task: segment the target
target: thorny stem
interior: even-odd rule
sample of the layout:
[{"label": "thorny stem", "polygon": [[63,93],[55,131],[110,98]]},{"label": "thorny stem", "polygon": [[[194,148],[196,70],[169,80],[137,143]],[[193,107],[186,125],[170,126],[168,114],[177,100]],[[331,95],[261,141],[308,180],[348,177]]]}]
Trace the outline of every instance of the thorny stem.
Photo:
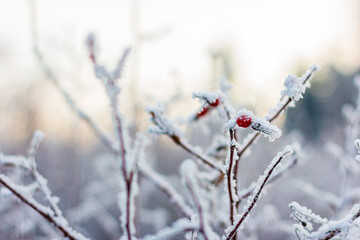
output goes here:
[{"label": "thorny stem", "polygon": [[270,169],[265,178],[260,186],[259,190],[256,193],[251,203],[242,216],[236,224],[234,228],[226,237],[227,240],[232,240],[235,235],[237,231],[237,230],[246,218],[255,205],[264,187],[271,175],[273,171],[283,158],[288,152],[285,152],[276,162],[272,168]]},{"label": "thorny stem", "polygon": [[3,180],[3,176],[0,173],[0,183],[3,185],[22,201],[33,209],[41,215],[49,222],[51,223],[63,233],[63,235],[71,240],[75,240],[79,239],[78,237],[74,236],[74,234],[67,229],[63,226],[62,226],[61,222],[58,222],[57,219],[48,213],[37,207],[28,197],[24,195],[19,192],[9,184],[8,183],[4,178]]}]

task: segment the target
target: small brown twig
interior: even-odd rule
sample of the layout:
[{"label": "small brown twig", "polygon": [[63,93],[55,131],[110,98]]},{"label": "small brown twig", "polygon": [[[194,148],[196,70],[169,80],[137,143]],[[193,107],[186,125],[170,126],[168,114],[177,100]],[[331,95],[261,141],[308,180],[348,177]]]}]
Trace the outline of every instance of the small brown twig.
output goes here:
[{"label": "small brown twig", "polygon": [[214,162],[205,155],[201,155],[196,152],[193,148],[193,147],[181,140],[181,138],[175,135],[169,135],[169,136],[173,141],[176,144],[182,148],[187,152],[195,157],[201,161],[208,166],[218,171],[222,174],[223,174],[221,169],[217,166],[214,163]]},{"label": "small brown twig", "polygon": [[236,147],[234,143],[235,139],[235,131],[232,129],[229,130],[230,138],[230,147],[229,152],[230,150],[229,159],[229,163],[227,168],[226,171],[227,185],[229,197],[230,213],[230,223],[233,224],[234,222],[234,218],[235,204],[233,195],[233,191],[232,182],[233,178],[232,173],[233,175],[233,170],[234,152]]}]

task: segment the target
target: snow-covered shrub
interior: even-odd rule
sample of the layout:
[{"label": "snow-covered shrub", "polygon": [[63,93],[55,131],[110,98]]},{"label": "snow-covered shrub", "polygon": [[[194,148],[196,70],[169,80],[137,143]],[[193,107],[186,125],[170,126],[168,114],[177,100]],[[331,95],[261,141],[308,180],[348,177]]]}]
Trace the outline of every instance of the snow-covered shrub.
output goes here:
[{"label": "snow-covered shrub", "polygon": [[[290,211],[295,220],[299,222],[292,231],[290,222],[282,219],[275,206],[270,203],[256,212],[258,201],[270,183],[274,182],[296,165],[300,157],[300,147],[287,136],[282,136],[282,131],[273,123],[288,107],[294,107],[296,102],[303,98],[306,88],[310,87],[310,80],[319,69],[316,65],[312,66],[300,77],[290,75],[286,78],[276,106],[263,117],[257,116],[253,111],[243,108],[236,111],[231,104],[229,96],[230,85],[224,78],[220,79],[219,89],[213,92],[201,91],[195,92],[192,97],[197,99],[200,103],[198,110],[189,116],[177,116],[183,120],[171,120],[167,115],[164,105],[148,106],[146,110],[149,115],[150,122],[147,133],[131,134],[120,111],[121,103],[119,99],[122,71],[131,52],[130,48],[124,51],[114,69],[110,70],[99,62],[95,35],[90,34],[86,40],[89,56],[95,75],[103,85],[110,107],[110,115],[113,125],[113,137],[109,137],[97,124],[94,120],[77,106],[45,61],[39,48],[35,45],[35,53],[47,77],[58,89],[71,109],[81,118],[108,149],[107,153],[97,157],[94,166],[100,178],[87,183],[82,200],[79,204],[63,214],[58,205],[60,200],[52,194],[45,179],[37,168],[35,157],[36,150],[43,135],[39,132],[35,133],[27,156],[17,156],[0,153],[0,181],[2,185],[0,193],[0,213],[20,216],[27,208],[20,211],[11,205],[18,199],[41,215],[28,212],[25,217],[30,219],[22,229],[17,231],[28,232],[38,227],[51,238],[59,237],[59,233],[70,239],[91,239],[86,228],[75,231],[70,224],[96,220],[101,225],[112,239],[130,240],[141,239],[203,239],[207,240],[226,239],[258,239],[257,233],[264,230],[287,234],[291,233],[301,239],[329,239],[336,236],[355,240],[359,234],[357,223],[360,214],[359,205],[355,204],[360,198],[360,192],[356,184],[359,173],[359,154],[355,154],[356,147],[359,152],[359,100],[356,108],[345,106],[343,112],[349,123],[345,129],[347,138],[347,147],[345,151],[334,143],[326,145],[329,152],[339,159],[344,170],[345,185],[340,197],[316,189],[310,184],[301,183],[303,190],[313,197],[325,202],[333,208],[335,218],[331,220],[321,217],[294,201],[290,205]],[[189,155],[181,164],[177,174],[165,175],[156,171],[150,158],[152,148],[149,139],[164,136]],[[266,155],[267,167],[246,187],[239,179],[249,170],[238,165],[245,156],[251,156],[250,148],[263,136],[266,140],[265,145],[272,149],[272,156]],[[217,118],[218,131],[207,131],[207,142],[211,143],[205,148],[194,144],[186,133],[200,125],[205,126],[210,118]],[[166,198],[176,216],[171,216],[174,221],[168,225],[169,213],[159,203],[156,209],[150,209],[142,204],[150,195],[150,185],[155,186]],[[108,190],[114,193],[111,198],[102,194]],[[44,219],[59,231],[55,231],[44,223]],[[142,231],[144,225],[150,226],[151,230]],[[115,204],[118,208],[118,212],[110,210]],[[281,145],[280,151],[276,154],[274,149]],[[171,153],[166,158],[172,158]]]}]

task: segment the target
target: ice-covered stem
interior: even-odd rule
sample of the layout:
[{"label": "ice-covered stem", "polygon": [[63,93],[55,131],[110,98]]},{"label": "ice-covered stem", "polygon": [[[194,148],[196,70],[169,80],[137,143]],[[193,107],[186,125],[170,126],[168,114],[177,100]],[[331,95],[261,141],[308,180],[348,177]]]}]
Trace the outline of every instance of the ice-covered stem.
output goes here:
[{"label": "ice-covered stem", "polygon": [[118,150],[117,154],[122,175],[123,186],[125,190],[125,197],[120,192],[120,206],[122,215],[121,220],[123,232],[128,240],[131,240],[135,232],[135,227],[133,223],[133,216],[132,211],[135,191],[133,190],[134,178],[137,172],[136,164],[138,163],[136,161],[132,167],[127,165],[131,162],[127,158],[128,144],[125,140],[122,118],[118,110],[118,96],[120,89],[117,85],[117,81],[121,76],[122,71],[125,60],[128,55],[130,50],[129,48],[125,50],[115,69],[111,73],[105,66],[99,65],[95,51],[95,37],[93,34],[89,34],[86,41],[89,52],[89,56],[93,64],[96,77],[101,80],[103,84],[110,103],[112,117],[114,130],[118,146]]},{"label": "ice-covered stem", "polygon": [[[269,115],[264,118],[267,120],[271,123],[273,121],[283,112],[294,99],[290,97],[287,97],[287,100],[277,108],[277,110],[272,114],[267,114]],[[242,149],[240,149],[238,153],[239,159],[240,161],[240,159],[244,153],[254,142],[259,135],[261,133],[256,133],[258,134],[255,134],[249,139],[244,143]],[[302,85],[305,85],[311,79],[315,72],[319,71],[319,67],[315,65],[310,67],[303,77]],[[237,167],[236,167],[235,171],[237,171]],[[237,165],[238,165],[239,160],[238,162],[237,160]]]},{"label": "ice-covered stem", "polygon": [[[28,153],[27,158],[23,156],[6,156],[0,153],[0,164],[11,165],[15,167],[21,167],[31,172],[34,178],[34,182],[27,187],[15,184],[11,179],[0,173],[0,183],[12,192],[17,197],[36,211],[44,217],[64,234],[64,236],[70,239],[77,239],[81,240],[86,239],[83,235],[74,231],[68,224],[67,220],[63,216],[61,211],[58,206],[59,199],[53,196],[47,184],[47,180],[38,172],[35,157],[37,148],[44,135],[41,131],[36,131],[33,136]],[[43,193],[50,207],[50,208],[37,202],[32,195],[35,189],[40,189]]]},{"label": "ice-covered stem", "polygon": [[199,222],[199,231],[202,235],[204,240],[214,240],[218,238],[216,234],[212,231],[208,222],[205,215],[206,215],[203,201],[201,198],[199,185],[197,177],[198,173],[198,169],[196,165],[192,160],[189,159],[184,161],[180,167],[180,171],[184,181],[185,185],[186,185],[193,200],[195,207],[197,210]]},{"label": "ice-covered stem", "polygon": [[36,182],[37,182],[40,189],[43,193],[50,206],[54,212],[56,217],[63,217],[62,213],[57,204],[58,200],[58,198],[53,197],[49,188],[47,184],[47,180],[38,172],[37,167],[35,160],[35,156],[36,150],[41,140],[43,139],[44,135],[43,133],[39,131],[35,131],[31,143],[31,145],[28,152],[28,157],[30,164],[30,171],[31,171]]},{"label": "ice-covered stem", "polygon": [[248,202],[247,203],[244,207],[244,212],[236,217],[236,223],[229,227],[225,230],[226,235],[222,238],[228,240],[233,239],[238,229],[252,210],[258,200],[265,185],[268,181],[275,168],[276,168],[284,157],[289,154],[293,151],[291,147],[287,146],[283,151],[278,153],[277,155],[271,162],[268,166],[264,173],[258,180],[258,184],[255,188],[252,195],[248,198]]},{"label": "ice-covered stem", "polygon": [[203,162],[203,163],[212,168],[218,171],[222,174],[222,171],[220,167],[211,159],[205,155],[201,153],[200,153],[192,146],[185,141],[184,141],[180,138],[177,136],[171,136],[171,138],[173,141],[175,143],[186,151],[190,154],[192,155]]},{"label": "ice-covered stem", "polygon": [[203,206],[201,204],[193,186],[191,181],[187,181],[187,183],[186,183],[191,196],[193,200],[198,213],[199,219],[199,232],[203,235],[204,239],[205,240],[209,240],[209,239],[205,230],[205,223]]},{"label": "ice-covered stem", "polygon": [[174,206],[183,216],[188,218],[189,220],[193,214],[193,212],[185,202],[183,198],[173,186],[169,184],[167,180],[164,177],[157,173],[145,164],[140,162],[138,166],[139,166],[139,169],[140,173],[146,177],[156,185],[156,187],[168,197],[170,201]]},{"label": "ice-covered stem", "polygon": [[[337,220],[333,220],[329,221],[325,218],[321,218],[321,217],[315,214],[309,209],[303,206],[300,206],[297,202],[293,202],[289,204],[293,217],[302,224],[295,224],[295,232],[298,238],[301,239],[300,236],[309,239],[313,239],[326,240],[331,239],[336,236],[340,234],[341,239],[345,238],[351,225],[356,219],[360,217],[360,204],[355,204],[347,215],[343,219]],[[321,224],[321,225],[316,231],[312,231],[312,226],[311,221]]]},{"label": "ice-covered stem", "polygon": [[[267,120],[271,123],[273,121],[288,107],[290,103],[294,101],[294,99],[288,96],[284,103],[280,101],[277,108],[275,109],[271,109],[268,114],[265,118]],[[242,144],[242,148],[237,153],[239,158],[237,162],[236,160],[234,173],[236,177],[238,175],[239,163],[241,158],[247,149],[253,144],[260,134],[258,131],[257,133],[253,134],[250,138],[246,138],[246,141]],[[320,67],[316,65],[312,65],[308,70],[302,77],[303,81],[302,80],[302,85],[306,85],[316,72],[320,70]]]},{"label": "ice-covered stem", "polygon": [[226,168],[225,173],[227,181],[227,186],[229,197],[230,216],[230,220],[231,226],[234,222],[234,216],[236,204],[235,200],[235,196],[233,196],[235,190],[233,184],[237,185],[236,184],[236,180],[233,175],[234,157],[236,147],[235,136],[235,130],[231,129],[229,129],[230,140],[229,143],[229,155],[225,163]]},{"label": "ice-covered stem", "polygon": [[36,10],[35,1],[33,0],[30,3],[30,17],[31,33],[33,41],[33,48],[34,54],[45,75],[50,82],[52,82],[63,97],[70,108],[72,110],[77,114],[79,118],[86,122],[87,124],[97,137],[108,147],[113,151],[115,151],[113,146],[113,142],[97,125],[89,116],[76,105],[73,99],[67,91],[61,86],[57,77],[47,63],[44,58],[41,50],[39,46],[38,37],[36,17]]},{"label": "ice-covered stem", "polygon": [[154,240],[171,239],[175,236],[179,234],[188,232],[193,231],[198,231],[199,227],[188,219],[181,218],[174,223],[173,223],[171,227],[167,227],[161,230],[157,233],[154,235],[147,235],[141,240]]},{"label": "ice-covered stem", "polygon": [[64,236],[72,240],[85,240],[89,239],[77,232],[70,227],[65,219],[56,215],[54,211],[40,204],[32,197],[28,195],[22,193],[20,188],[12,180],[8,178],[4,175],[0,173],[0,183],[9,190],[17,197],[22,201],[44,217],[47,221],[51,223],[58,229],[62,232]]},{"label": "ice-covered stem", "polygon": [[[116,108],[117,106],[117,101],[112,110],[113,119],[115,134],[117,138],[119,146],[120,151],[120,155],[119,157],[122,175],[125,187],[126,203],[125,208],[121,209],[122,213],[120,214],[125,214],[125,224],[123,221],[124,228],[123,230],[126,235],[128,240],[131,240],[134,231],[131,226],[133,226],[131,216],[131,207],[132,193],[132,182],[134,174],[133,170],[128,171],[127,166],[126,152],[124,136],[122,125],[121,117]],[[112,101],[111,96],[109,96],[111,102]]]},{"label": "ice-covered stem", "polygon": [[156,134],[162,134],[166,135],[172,139],[174,143],[182,148],[187,152],[198,159],[203,163],[208,166],[218,171],[222,174],[221,168],[210,158],[206,155],[202,153],[197,150],[181,137],[182,133],[180,129],[164,115],[164,111],[163,106],[158,106],[156,107],[150,107],[146,110],[150,113],[151,120],[154,125],[148,128],[148,132]]},{"label": "ice-covered stem", "polygon": [[107,146],[113,151],[114,151],[113,146],[113,142],[98,126],[87,114],[76,105],[73,99],[67,91],[60,85],[59,81],[56,76],[47,64],[44,59],[41,52],[37,46],[34,46],[34,52],[48,80],[53,83],[63,97],[70,108],[70,109],[76,113],[81,120],[85,121],[90,128],[99,139]]},{"label": "ice-covered stem", "polygon": [[[269,184],[278,179],[291,169],[297,164],[298,160],[298,156],[296,155],[292,157],[292,158],[288,164],[284,165],[273,174],[270,177],[268,181],[268,185]],[[248,197],[253,192],[255,187],[256,187],[256,182],[252,182],[248,188],[241,190],[239,190],[239,202],[243,199]]]},{"label": "ice-covered stem", "polygon": [[[328,240],[334,237],[340,233],[344,230],[344,224],[340,224],[346,222],[345,227],[345,230],[347,226],[346,225],[348,225],[355,221],[356,219],[360,217],[360,206],[359,204],[355,204],[357,205],[354,205],[349,214],[339,223],[337,228],[331,230],[326,232],[326,235],[322,238],[319,240]],[[328,222],[331,223],[332,221]]]},{"label": "ice-covered stem", "polygon": [[103,82],[104,84],[109,85],[116,85],[118,80],[122,77],[123,68],[126,60],[131,50],[131,48],[126,48],[123,52],[122,57],[119,59],[115,68],[113,71],[108,70],[106,66],[99,64],[96,51],[97,49],[97,44],[95,35],[92,33],[90,33],[87,38],[85,42],[87,46],[89,54],[89,57],[93,64],[95,76]]}]

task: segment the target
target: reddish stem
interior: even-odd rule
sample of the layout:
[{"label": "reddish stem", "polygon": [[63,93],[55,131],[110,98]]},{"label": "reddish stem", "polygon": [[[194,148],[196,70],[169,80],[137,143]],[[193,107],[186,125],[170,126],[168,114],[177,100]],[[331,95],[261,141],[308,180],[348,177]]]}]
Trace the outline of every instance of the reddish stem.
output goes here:
[{"label": "reddish stem", "polygon": [[48,221],[51,223],[63,233],[63,235],[71,240],[75,240],[79,238],[76,237],[70,232],[62,226],[49,214],[40,209],[34,204],[25,196],[24,196],[15,189],[13,188],[5,181],[0,177],[0,183],[6,187],[8,189],[16,196],[22,201],[33,209],[41,215]]},{"label": "reddish stem", "polygon": [[237,230],[246,218],[255,205],[258,200],[261,193],[266,183],[270,177],[273,171],[283,158],[284,156],[283,154],[276,162],[272,168],[270,169],[262,183],[259,189],[255,195],[251,203],[245,212],[240,219],[236,224],[234,228],[226,237],[227,240],[233,239],[233,238],[235,235]]},{"label": "reddish stem", "polygon": [[232,187],[231,185],[232,181],[233,163],[234,153],[235,149],[235,145],[233,144],[234,138],[234,130],[230,129],[232,130],[229,130],[230,136],[230,148],[229,165],[227,169],[226,168],[227,185],[229,197],[230,213],[230,221],[232,225],[234,222],[234,201],[232,191]]}]

